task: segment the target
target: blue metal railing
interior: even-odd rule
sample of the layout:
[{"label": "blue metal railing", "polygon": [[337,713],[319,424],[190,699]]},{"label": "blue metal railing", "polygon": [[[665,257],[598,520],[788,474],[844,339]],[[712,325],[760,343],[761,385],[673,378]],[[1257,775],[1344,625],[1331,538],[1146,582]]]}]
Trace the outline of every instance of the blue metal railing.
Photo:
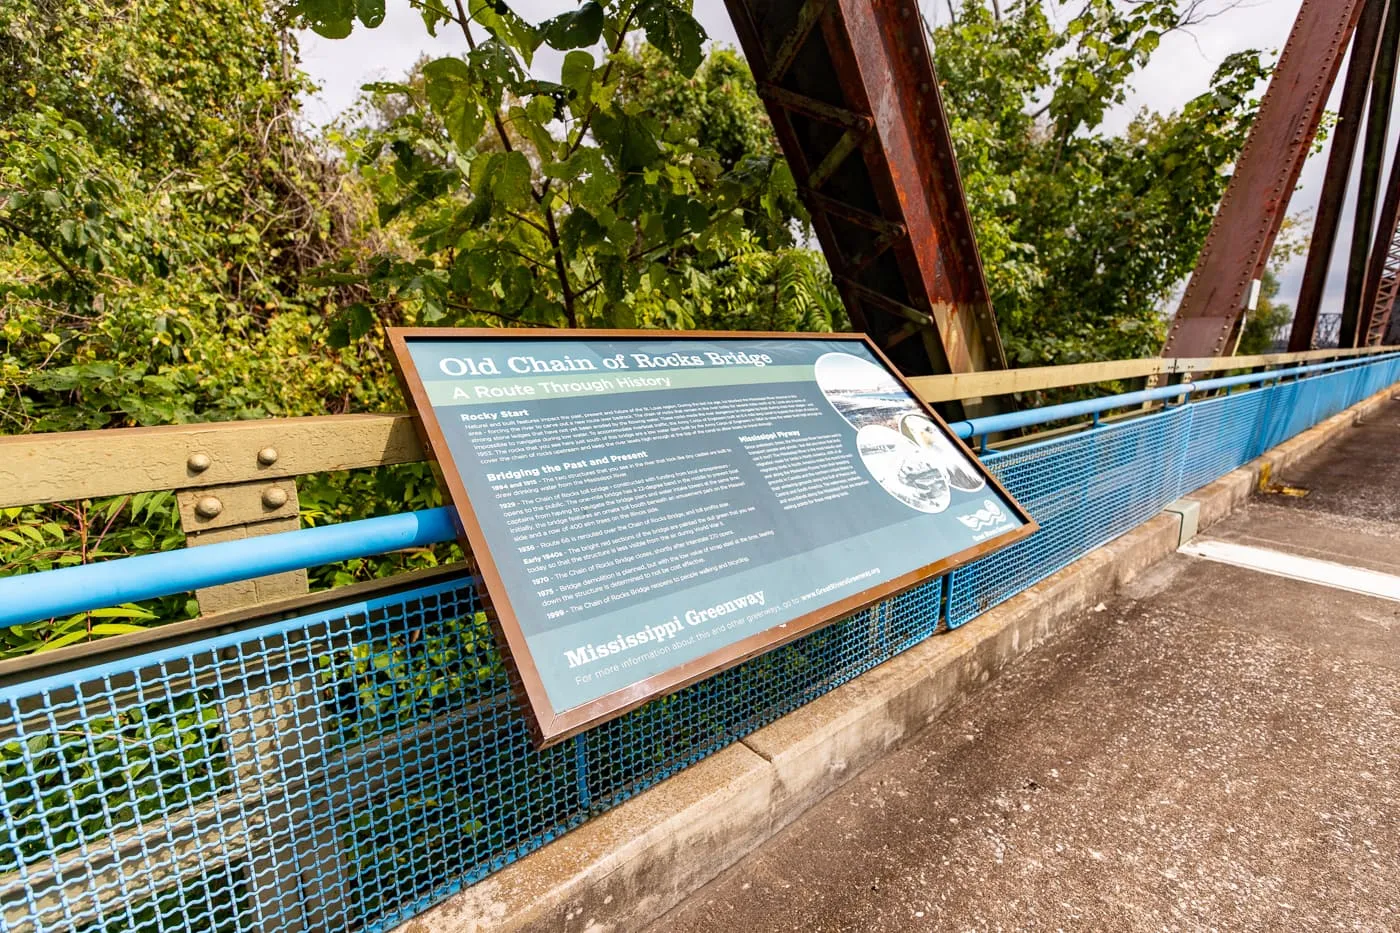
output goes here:
[{"label": "blue metal railing", "polygon": [[[989,557],[546,750],[535,749],[470,576],[463,575],[367,600],[335,602],[290,619],[249,621],[244,628],[0,686],[0,931],[283,931],[388,929],[609,808],[936,633],[964,622],[1157,513],[1162,505],[1252,459],[1265,449],[1400,380],[1400,358],[1361,363],[1230,379],[1230,385],[1272,383],[989,454],[986,463],[1042,524],[1041,532]],[[305,565],[451,535],[450,516],[440,511],[337,526],[344,537],[298,532],[280,536]],[[214,544],[170,555],[209,560],[197,582],[175,565],[130,558],[97,567],[158,567],[142,585],[172,592],[229,580],[229,554],[272,560],[257,572],[285,571],[290,557],[267,551],[270,537],[219,552]],[[35,590],[0,589],[0,608]],[[87,579],[55,570],[27,579],[73,581]],[[105,571],[112,586],[131,586],[129,571]],[[1061,420],[1063,409],[1041,409],[1043,421]]]},{"label": "blue metal railing", "polygon": [[0,625],[12,625],[208,587],[335,562],[455,540],[454,511],[447,507],[398,514],[102,562],[0,579]]},{"label": "blue metal railing", "polygon": [[1396,358],[1392,353],[1362,361],[1346,360],[1296,367],[1270,372],[1244,374],[1165,386],[1133,392],[951,423],[950,427],[962,439],[1011,431],[1054,422],[1101,414],[1106,411],[1143,405],[1151,402],[1178,399],[1197,393],[1280,380],[1328,371],[1353,368]]},{"label": "blue metal railing", "polygon": [[[1370,363],[1319,364],[1270,373],[1223,377],[1149,391],[1161,399],[1174,389],[1177,396],[1272,382],[1262,389],[1199,400],[1072,435],[985,454],[983,461],[1042,525],[1037,534],[950,575],[947,623],[952,628],[963,624],[1156,514],[1163,506],[1256,457],[1265,450],[1394,382],[1391,376],[1400,376],[1400,355],[1389,354]],[[1039,423],[1092,414],[1145,401],[1143,392],[1038,409]],[[980,419],[971,426],[977,432],[1005,430],[1020,419],[1018,414]]]}]

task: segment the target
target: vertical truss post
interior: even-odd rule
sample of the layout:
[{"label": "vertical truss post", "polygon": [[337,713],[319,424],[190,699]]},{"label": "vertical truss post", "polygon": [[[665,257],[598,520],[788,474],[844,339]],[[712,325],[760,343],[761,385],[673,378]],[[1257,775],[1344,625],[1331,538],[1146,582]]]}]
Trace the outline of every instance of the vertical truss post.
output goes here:
[{"label": "vertical truss post", "polygon": [[[1393,4],[1387,13],[1374,68],[1351,248],[1339,336],[1339,347],[1356,347],[1364,336],[1361,322],[1363,311],[1374,298],[1375,292],[1371,274],[1379,265],[1391,239],[1385,217],[1380,218],[1381,229],[1376,229],[1376,204],[1389,129],[1391,104],[1393,100],[1397,49],[1400,45],[1400,8]],[[1373,229],[1377,247],[1372,248]],[[1388,192],[1387,205],[1393,200]]]},{"label": "vertical truss post", "polygon": [[1362,9],[1362,0],[1304,0],[1266,92],[1178,311],[1171,325],[1162,355],[1168,357],[1200,357],[1225,355],[1232,351],[1252,282],[1262,274],[1340,66]]},{"label": "vertical truss post", "polygon": [[1400,289],[1400,237],[1393,237],[1385,254],[1382,271],[1378,283],[1375,298],[1369,309],[1369,318],[1365,323],[1365,346],[1382,346],[1389,335],[1397,293]]},{"label": "vertical truss post", "polygon": [[[1400,222],[1400,151],[1392,161],[1384,200],[1376,226],[1374,240],[1370,250],[1364,286],[1356,316],[1353,346],[1372,345],[1373,326],[1379,323],[1381,334],[1374,335],[1377,343],[1385,328],[1395,293],[1394,287],[1396,239]],[[1343,313],[1344,326],[1347,319],[1344,306]]]},{"label": "vertical truss post", "polygon": [[736,31],[854,326],[868,333],[905,374],[918,375],[1006,368],[1005,356],[992,310],[921,16],[915,0],[726,0]]},{"label": "vertical truss post", "polygon": [[1363,10],[1355,31],[1337,124],[1332,136],[1326,172],[1289,339],[1288,352],[1301,352],[1311,348],[1339,225],[1364,114],[1367,89],[1370,85],[1381,27],[1391,0],[1363,0]]},{"label": "vertical truss post", "polygon": [[[1393,346],[1400,345],[1400,316],[1390,313],[1387,318],[1387,323],[1381,338],[1381,345],[1388,346]],[[1392,313],[1393,311],[1393,299],[1392,301]]]}]

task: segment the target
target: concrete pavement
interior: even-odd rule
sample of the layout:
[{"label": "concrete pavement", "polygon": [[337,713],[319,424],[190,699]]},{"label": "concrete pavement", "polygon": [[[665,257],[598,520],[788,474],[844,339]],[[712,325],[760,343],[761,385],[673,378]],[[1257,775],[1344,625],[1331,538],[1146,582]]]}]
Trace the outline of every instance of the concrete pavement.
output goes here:
[{"label": "concrete pavement", "polygon": [[[1148,570],[1118,596],[1081,615],[1070,629],[821,802],[651,926],[653,931],[1028,929],[1400,929],[1400,603],[1180,554]],[[1400,403],[1390,402],[1366,423],[1275,479],[1311,490],[1306,499],[1264,495],[1206,533],[1211,538],[1400,576]]]}]

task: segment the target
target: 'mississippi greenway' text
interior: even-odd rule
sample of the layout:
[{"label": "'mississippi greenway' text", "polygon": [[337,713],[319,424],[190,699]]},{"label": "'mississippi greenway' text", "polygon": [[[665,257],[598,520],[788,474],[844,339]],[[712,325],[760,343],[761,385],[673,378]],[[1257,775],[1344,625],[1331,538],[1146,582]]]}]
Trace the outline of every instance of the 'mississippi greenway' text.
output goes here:
[{"label": "'mississippi greenway' text", "polygon": [[569,668],[574,668],[597,661],[608,656],[651,643],[662,643],[674,638],[690,626],[694,626],[751,608],[762,607],[766,604],[765,591],[758,590],[712,606],[700,609],[690,609],[661,624],[650,624],[632,633],[620,633],[607,642],[586,644],[564,652]]}]

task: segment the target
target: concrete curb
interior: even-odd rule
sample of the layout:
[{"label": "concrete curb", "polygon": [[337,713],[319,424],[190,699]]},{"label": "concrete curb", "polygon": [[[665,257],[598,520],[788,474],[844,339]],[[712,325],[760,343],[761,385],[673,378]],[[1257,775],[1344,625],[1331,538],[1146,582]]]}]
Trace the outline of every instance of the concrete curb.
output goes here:
[{"label": "concrete curb", "polygon": [[[1076,613],[1093,605],[1178,548],[1181,515],[1165,512],[958,629],[926,641],[735,743],[407,922],[400,933],[484,933],[488,931],[601,931],[638,929],[657,918],[783,828],[870,763],[953,707],[1012,661],[1063,631]],[[1388,401],[1393,388],[1387,388],[1186,497],[1198,504],[1201,530],[1226,516],[1253,493],[1266,462],[1276,475],[1330,442]]]}]

